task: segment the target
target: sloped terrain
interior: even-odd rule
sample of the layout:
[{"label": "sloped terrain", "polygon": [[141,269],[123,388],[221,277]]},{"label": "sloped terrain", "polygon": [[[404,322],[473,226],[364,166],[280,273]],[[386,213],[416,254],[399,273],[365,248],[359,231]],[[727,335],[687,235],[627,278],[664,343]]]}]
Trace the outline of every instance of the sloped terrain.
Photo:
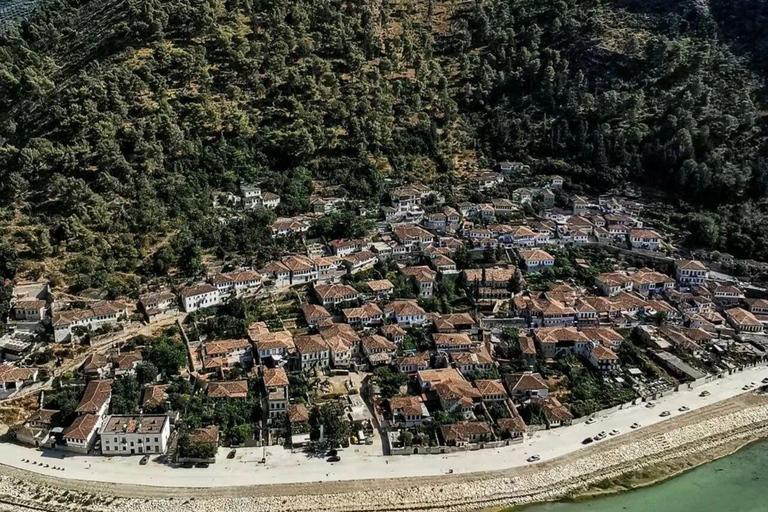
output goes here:
[{"label": "sloped terrain", "polygon": [[213,189],[234,190],[239,180],[260,181],[283,198],[278,215],[306,211],[314,179],[336,184],[352,199],[375,204],[384,193],[384,178],[433,181],[451,197],[454,179],[470,166],[485,166],[500,158],[526,159],[540,172],[559,172],[588,187],[607,188],[630,180],[667,190],[703,243],[749,256],[768,255],[768,228],[764,228],[765,150],[760,70],[744,54],[748,41],[735,42],[702,2],[650,3],[625,0],[418,1],[414,0],[150,0],[108,1],[43,0],[29,22],[4,33],[0,45],[0,221],[4,236],[4,276],[35,271],[56,275],[77,287],[108,286],[117,291],[135,286],[131,278],[117,279],[115,272],[153,276],[175,271],[190,275],[200,270],[201,253],[208,251],[260,261],[281,250],[265,232],[269,214],[259,213],[225,226],[216,222],[210,195]]}]

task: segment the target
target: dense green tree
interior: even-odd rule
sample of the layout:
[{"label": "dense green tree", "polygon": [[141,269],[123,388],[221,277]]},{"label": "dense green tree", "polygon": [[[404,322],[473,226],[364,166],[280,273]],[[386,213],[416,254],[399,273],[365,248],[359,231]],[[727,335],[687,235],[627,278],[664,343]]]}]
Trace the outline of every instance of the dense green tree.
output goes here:
[{"label": "dense green tree", "polygon": [[145,361],[152,364],[160,373],[163,377],[167,378],[178,374],[180,368],[187,364],[187,351],[184,343],[177,339],[164,336],[155,340],[143,349],[143,357]]},{"label": "dense green tree", "polygon": [[343,405],[339,402],[331,402],[311,408],[309,421],[311,429],[309,434],[313,440],[320,440],[321,427],[324,440],[330,447],[338,447],[346,444],[351,433],[351,425],[346,416]]}]

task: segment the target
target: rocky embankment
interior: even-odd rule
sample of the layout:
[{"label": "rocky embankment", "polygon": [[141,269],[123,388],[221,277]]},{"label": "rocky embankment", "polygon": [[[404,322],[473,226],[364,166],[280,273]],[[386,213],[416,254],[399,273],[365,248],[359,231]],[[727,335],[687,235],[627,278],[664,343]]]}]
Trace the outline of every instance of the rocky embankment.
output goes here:
[{"label": "rocky embankment", "polygon": [[[154,489],[154,498],[136,489],[109,486],[111,490],[97,493],[79,488],[72,482],[56,483],[31,476],[26,478],[12,472],[0,475],[0,503],[11,503],[40,510],[71,510],[115,512],[127,510],[134,512],[213,512],[217,511],[244,512],[330,511],[337,512],[366,511],[467,511],[485,508],[498,508],[559,498],[582,491],[602,481],[668,462],[720,451],[725,447],[742,444],[768,435],[768,398],[751,396],[694,413],[621,438],[614,439],[558,459],[533,466],[498,472],[407,480],[357,481],[322,484],[250,488],[231,488],[215,493],[201,489]],[[428,457],[414,458],[414,462],[429,463]]]}]

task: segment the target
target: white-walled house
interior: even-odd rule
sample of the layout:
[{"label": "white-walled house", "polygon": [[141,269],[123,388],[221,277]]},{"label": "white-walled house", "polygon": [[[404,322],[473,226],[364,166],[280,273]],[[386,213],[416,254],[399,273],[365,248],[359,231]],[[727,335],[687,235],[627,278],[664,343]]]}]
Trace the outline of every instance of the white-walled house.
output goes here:
[{"label": "white-walled house", "polygon": [[63,449],[80,454],[87,454],[92,447],[96,439],[102,420],[101,416],[94,414],[85,414],[77,417],[68,428],[64,430],[62,437],[65,443]]},{"label": "white-walled house", "polygon": [[676,278],[678,283],[685,285],[702,285],[709,277],[709,272],[707,267],[699,261],[693,260],[678,260],[675,262]]},{"label": "white-walled house", "polygon": [[183,288],[180,294],[183,308],[185,312],[193,312],[199,309],[216,306],[221,304],[221,300],[220,291],[214,286],[204,283]]},{"label": "white-walled house", "polygon": [[124,304],[114,301],[99,301],[87,308],[81,309],[67,310],[54,313],[52,323],[54,330],[54,340],[57,342],[65,342],[70,340],[73,328],[78,327],[82,327],[88,330],[96,329],[104,325],[108,325],[117,323],[127,315],[127,308]]},{"label": "white-walled house", "polygon": [[103,423],[99,431],[102,455],[127,455],[162,454],[166,452],[170,435],[170,423],[168,415],[145,415],[141,416],[121,415],[109,415]]}]

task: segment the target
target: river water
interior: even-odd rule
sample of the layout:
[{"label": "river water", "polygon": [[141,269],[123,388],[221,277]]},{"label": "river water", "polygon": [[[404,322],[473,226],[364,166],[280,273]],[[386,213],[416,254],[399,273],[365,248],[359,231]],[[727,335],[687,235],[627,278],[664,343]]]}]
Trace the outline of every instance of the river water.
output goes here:
[{"label": "river water", "polygon": [[665,482],[649,487],[611,496],[573,502],[544,504],[523,508],[523,512],[768,512],[768,442],[761,442],[750,446],[732,455],[697,468]]}]

